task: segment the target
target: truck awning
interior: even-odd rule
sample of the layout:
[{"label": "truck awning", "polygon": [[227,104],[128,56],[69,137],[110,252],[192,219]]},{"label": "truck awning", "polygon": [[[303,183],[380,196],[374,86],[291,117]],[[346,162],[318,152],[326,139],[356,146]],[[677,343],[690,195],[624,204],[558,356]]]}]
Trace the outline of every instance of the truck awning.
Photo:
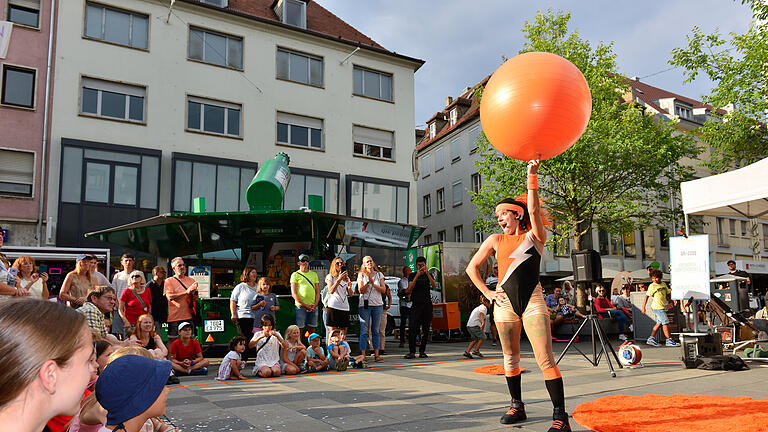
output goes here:
[{"label": "truck awning", "polygon": [[408,249],[414,245],[425,228],[420,226],[373,220],[306,210],[258,210],[244,212],[168,213],[124,225],[85,234],[101,241],[164,257],[185,255],[235,249],[258,245],[289,241],[317,241],[334,245],[363,246]]}]

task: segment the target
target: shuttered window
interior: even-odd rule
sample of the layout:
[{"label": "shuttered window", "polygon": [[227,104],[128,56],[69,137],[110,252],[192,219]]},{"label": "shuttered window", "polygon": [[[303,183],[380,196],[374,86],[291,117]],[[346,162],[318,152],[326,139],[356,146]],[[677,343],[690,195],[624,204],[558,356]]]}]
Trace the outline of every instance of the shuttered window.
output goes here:
[{"label": "shuttered window", "polygon": [[32,193],[34,180],[34,153],[30,152],[10,150],[0,150],[0,195],[6,195],[28,197],[32,197]]},{"label": "shuttered window", "polygon": [[354,153],[361,155],[385,159],[393,159],[394,136],[393,132],[359,126],[353,126]]}]

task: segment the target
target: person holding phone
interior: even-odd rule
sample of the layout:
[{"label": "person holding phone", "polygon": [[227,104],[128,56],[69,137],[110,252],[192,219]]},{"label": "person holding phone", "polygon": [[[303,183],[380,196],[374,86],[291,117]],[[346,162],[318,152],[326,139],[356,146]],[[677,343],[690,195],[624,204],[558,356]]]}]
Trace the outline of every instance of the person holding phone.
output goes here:
[{"label": "person holding phone", "polygon": [[409,353],[403,357],[407,359],[412,359],[416,357],[416,339],[419,333],[422,333],[420,341],[419,352],[419,357],[424,359],[428,357],[425,351],[429,336],[432,317],[432,310],[431,289],[436,289],[436,283],[428,270],[425,257],[421,256],[416,259],[417,272],[409,274],[409,284],[405,291],[406,295],[410,295],[412,303],[410,312],[409,343]]},{"label": "person holding phone", "polygon": [[20,287],[28,291],[32,298],[36,298],[46,300],[48,299],[49,293],[47,286],[48,274],[44,272],[40,273],[34,272],[35,268],[35,262],[32,257],[25,255],[18,258],[14,261],[12,269],[16,269],[18,277],[21,283]]},{"label": "person holding phone", "polygon": [[331,262],[329,272],[325,279],[328,294],[324,303],[326,307],[327,320],[326,323],[330,331],[340,329],[342,341],[345,337],[350,321],[350,310],[348,298],[353,294],[352,284],[350,280],[344,260],[340,257],[335,257]]},{"label": "person holding phone", "polygon": [[[371,256],[364,256],[362,266],[358,274],[357,285],[360,296],[360,302],[362,302],[362,307],[358,306],[358,311],[360,322],[360,347],[363,357],[366,358],[366,353],[370,328],[375,331],[379,328],[383,310],[383,301],[382,294],[388,290],[383,273],[379,272]],[[374,359],[377,363],[383,360],[379,355],[380,343],[380,337],[373,337],[371,342],[374,353]]]}]

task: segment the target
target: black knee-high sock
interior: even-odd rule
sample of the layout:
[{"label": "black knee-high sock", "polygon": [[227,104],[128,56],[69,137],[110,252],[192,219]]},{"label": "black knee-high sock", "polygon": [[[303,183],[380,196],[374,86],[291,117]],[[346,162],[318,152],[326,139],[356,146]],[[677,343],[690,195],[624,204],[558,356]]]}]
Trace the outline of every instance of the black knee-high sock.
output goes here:
[{"label": "black knee-high sock", "polygon": [[521,390],[521,374],[513,376],[505,376],[511,398],[517,401],[522,401]]},{"label": "black knee-high sock", "polygon": [[564,412],[565,406],[564,389],[562,376],[558,378],[549,380],[545,380],[545,384],[554,408],[561,408]]}]

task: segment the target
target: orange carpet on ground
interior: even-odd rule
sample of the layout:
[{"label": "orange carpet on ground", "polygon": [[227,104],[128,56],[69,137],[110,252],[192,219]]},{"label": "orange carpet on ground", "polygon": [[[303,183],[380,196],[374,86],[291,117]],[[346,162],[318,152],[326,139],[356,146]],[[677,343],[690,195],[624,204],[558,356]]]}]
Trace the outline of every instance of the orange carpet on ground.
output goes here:
[{"label": "orange carpet on ground", "polygon": [[581,404],[572,413],[574,420],[583,426],[597,432],[724,432],[745,432],[768,431],[768,399],[754,399],[747,397],[734,397],[695,395],[651,395],[631,396],[622,395],[602,397],[594,401]]},{"label": "orange carpet on ground", "polygon": [[[504,375],[505,371],[503,365],[489,365],[487,366],[479,367],[474,369],[475,373],[483,374],[498,375]],[[521,373],[525,371],[525,368],[520,368]]]}]

